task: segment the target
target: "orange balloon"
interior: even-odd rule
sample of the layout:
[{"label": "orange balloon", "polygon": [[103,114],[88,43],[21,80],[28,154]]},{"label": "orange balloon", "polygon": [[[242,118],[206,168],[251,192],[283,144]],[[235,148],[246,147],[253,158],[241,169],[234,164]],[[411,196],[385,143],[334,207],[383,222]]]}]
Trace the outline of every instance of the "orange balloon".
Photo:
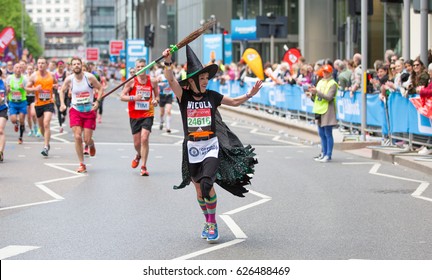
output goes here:
[{"label": "orange balloon", "polygon": [[264,80],[264,74],[263,69],[262,60],[259,54],[255,49],[249,48],[244,51],[242,58],[251,69],[254,74],[261,80]]}]

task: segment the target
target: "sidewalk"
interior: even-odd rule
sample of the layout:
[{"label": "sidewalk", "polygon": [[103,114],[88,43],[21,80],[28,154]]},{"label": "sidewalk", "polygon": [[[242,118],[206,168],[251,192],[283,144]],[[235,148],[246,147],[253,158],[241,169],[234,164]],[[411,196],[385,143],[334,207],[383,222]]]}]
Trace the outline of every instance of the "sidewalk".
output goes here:
[{"label": "sidewalk", "polygon": [[[383,161],[390,162],[396,165],[405,166],[425,173],[432,174],[432,156],[422,156],[413,151],[407,151],[403,149],[395,147],[387,147],[381,146],[381,141],[360,141],[360,136],[356,135],[349,135],[345,134],[338,129],[334,129],[333,132],[335,143],[334,148],[363,157]],[[222,106],[223,110],[230,110],[241,113],[250,117],[272,122],[286,126],[291,129],[300,133],[303,139],[311,141],[311,143],[319,143],[316,126],[301,120],[295,119],[289,119],[267,113],[263,111],[259,111],[252,109],[248,109],[244,107],[237,107],[233,108],[228,106]]]}]

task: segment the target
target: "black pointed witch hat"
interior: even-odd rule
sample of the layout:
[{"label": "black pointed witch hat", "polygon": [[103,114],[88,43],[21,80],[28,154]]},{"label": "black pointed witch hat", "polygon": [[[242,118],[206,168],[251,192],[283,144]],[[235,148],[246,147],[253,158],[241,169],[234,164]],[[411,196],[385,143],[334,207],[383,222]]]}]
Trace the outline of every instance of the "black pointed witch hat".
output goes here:
[{"label": "black pointed witch hat", "polygon": [[193,51],[189,46],[190,45],[186,45],[187,68],[187,75],[185,79],[178,83],[182,86],[186,86],[188,83],[188,79],[194,77],[194,76],[198,76],[203,73],[209,73],[209,79],[213,78],[216,74],[218,70],[218,65],[216,64],[211,64],[204,67],[199,60],[196,55]]}]

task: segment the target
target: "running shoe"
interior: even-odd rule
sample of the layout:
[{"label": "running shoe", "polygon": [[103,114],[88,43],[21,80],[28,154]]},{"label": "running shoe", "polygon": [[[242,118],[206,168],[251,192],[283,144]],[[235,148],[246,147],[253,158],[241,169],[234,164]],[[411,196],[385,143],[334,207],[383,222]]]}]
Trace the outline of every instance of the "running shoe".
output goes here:
[{"label": "running shoe", "polygon": [[317,161],[321,160],[324,156],[323,153],[318,154],[320,155],[314,157],[314,160]]},{"label": "running shoe", "polygon": [[41,137],[42,135],[40,131],[40,129],[38,129],[36,135],[36,137]]},{"label": "running shoe", "polygon": [[171,133],[171,130],[169,129],[166,130],[167,133]]},{"label": "running shoe", "polygon": [[208,227],[207,242],[212,243],[216,242],[219,239],[218,228],[216,223],[208,223]]},{"label": "running shoe", "polygon": [[149,176],[149,172],[148,172],[146,167],[144,166],[142,166],[141,169],[140,175],[143,176]]},{"label": "running shoe", "polygon": [[82,163],[81,162],[76,172],[79,173],[85,173],[87,172],[86,167],[86,165]]},{"label": "running shoe", "polygon": [[20,136],[18,139],[18,144],[22,144],[23,142],[22,138]]},{"label": "running shoe", "polygon": [[208,235],[208,231],[209,227],[208,223],[204,223],[204,227],[201,233],[201,238],[203,239],[207,239]]},{"label": "running shoe", "polygon": [[4,156],[3,152],[0,151],[0,162],[3,162],[4,158]]},{"label": "running shoe", "polygon": [[85,155],[89,155],[90,154],[89,151],[89,146],[87,145],[84,146],[84,150],[83,154]]},{"label": "running shoe", "polygon": [[18,132],[19,128],[18,123],[15,123],[14,126],[14,131],[17,132]]},{"label": "running shoe", "polygon": [[93,145],[89,146],[89,153],[91,157],[95,156],[96,152],[96,150],[94,142],[93,141]]},{"label": "running shoe", "polygon": [[42,151],[41,152],[42,155],[46,157],[48,156],[49,148],[48,147],[44,147]]},{"label": "running shoe", "polygon": [[161,122],[159,128],[161,131],[163,128],[163,122]]},{"label": "running shoe", "polygon": [[133,160],[131,164],[132,169],[133,168],[136,168],[139,164],[141,157],[137,154]]},{"label": "running shoe", "polygon": [[33,131],[31,128],[28,134],[29,138],[30,137],[34,136]]}]

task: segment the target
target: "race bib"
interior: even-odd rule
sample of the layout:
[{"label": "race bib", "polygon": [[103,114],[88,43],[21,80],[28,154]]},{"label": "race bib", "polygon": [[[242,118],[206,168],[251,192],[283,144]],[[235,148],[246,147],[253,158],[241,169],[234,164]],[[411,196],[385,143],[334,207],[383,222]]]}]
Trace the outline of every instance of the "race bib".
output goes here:
[{"label": "race bib", "polygon": [[90,94],[89,92],[81,92],[76,94],[76,104],[79,105],[91,103]]},{"label": "race bib", "polygon": [[163,94],[165,95],[169,95],[173,93],[172,89],[170,88],[172,87],[167,87],[163,89]]},{"label": "race bib", "polygon": [[135,104],[135,110],[149,110],[150,108],[150,102],[146,101],[136,101]]},{"label": "race bib", "polygon": [[187,110],[187,123],[189,128],[193,128],[211,126],[211,121],[212,121],[210,108],[201,108],[203,109]]},{"label": "race bib", "polygon": [[205,158],[214,157],[214,158],[218,158],[219,146],[217,137],[215,137],[208,140],[198,141],[189,141],[187,142],[188,154],[189,162],[192,163],[198,163],[202,162]]},{"label": "race bib", "polygon": [[51,98],[51,92],[48,90],[41,90],[39,93],[39,99],[45,101],[50,100]]},{"label": "race bib", "polygon": [[16,92],[12,92],[12,101],[17,102],[21,101],[22,99],[22,95],[20,91],[14,91]]},{"label": "race bib", "polygon": [[151,95],[151,92],[150,91],[138,90],[137,89],[137,94],[140,95],[142,95],[142,100],[149,100]]}]

